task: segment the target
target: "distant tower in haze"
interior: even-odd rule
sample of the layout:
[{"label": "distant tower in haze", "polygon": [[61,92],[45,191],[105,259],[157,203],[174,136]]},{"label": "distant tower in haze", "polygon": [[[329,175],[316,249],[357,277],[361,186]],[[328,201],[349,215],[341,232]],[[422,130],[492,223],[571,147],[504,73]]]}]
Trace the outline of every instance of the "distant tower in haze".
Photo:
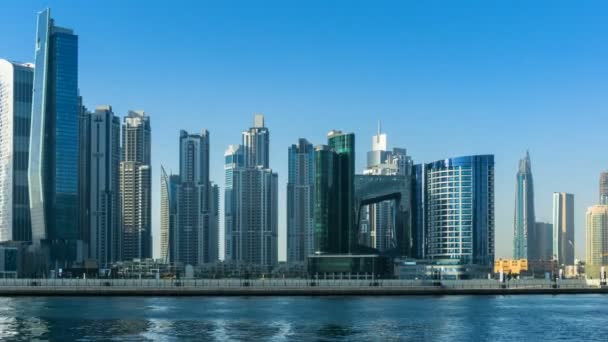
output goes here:
[{"label": "distant tower in haze", "polygon": [[596,265],[600,266],[604,265],[608,265],[608,205],[595,205],[587,209],[586,216],[586,265]]},{"label": "distant tower in haze", "polygon": [[608,205],[608,171],[605,171],[600,174],[600,182],[599,186],[600,198],[600,204],[604,205]]},{"label": "distant tower in haze", "polygon": [[553,220],[553,252],[555,260],[562,265],[574,265],[574,194],[553,192],[553,208],[552,212]]},{"label": "distant tower in haze", "polygon": [[142,111],[129,111],[127,115],[123,120],[122,133],[122,160],[120,164],[120,195],[122,223],[121,228],[121,260],[127,260],[148,258],[152,258],[151,213],[151,129],[149,117]]},{"label": "distant tower in haze", "polygon": [[534,191],[530,157],[527,151],[526,156],[519,161],[519,168],[516,177],[516,190],[514,220],[514,232],[513,255],[513,259],[524,259],[535,260],[539,259],[536,243],[534,241],[535,234],[534,232],[536,221],[535,221],[534,198]]},{"label": "distant tower in haze", "polygon": [[[368,205],[362,210],[361,229],[360,235],[361,239],[360,243],[367,246],[382,252],[397,247],[394,245],[396,233],[395,207],[396,203],[392,200],[388,200],[377,203]],[[364,175],[394,175],[407,176],[411,175],[413,167],[412,159],[408,156],[405,148],[395,148],[391,151],[387,149],[387,135],[381,131],[381,126],[379,121],[377,135],[374,135],[372,141],[372,150],[367,153],[367,167],[364,171]]]}]

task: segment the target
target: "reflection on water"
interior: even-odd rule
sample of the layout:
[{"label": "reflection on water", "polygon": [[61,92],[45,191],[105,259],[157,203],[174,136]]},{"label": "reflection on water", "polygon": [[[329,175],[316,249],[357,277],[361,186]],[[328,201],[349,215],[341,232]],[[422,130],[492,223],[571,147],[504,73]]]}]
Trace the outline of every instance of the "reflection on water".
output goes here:
[{"label": "reflection on water", "polygon": [[547,340],[561,339],[594,341],[606,341],[608,313],[608,297],[597,295],[562,296],[469,296],[447,297],[237,297],[212,298],[70,297],[29,297],[0,298],[0,341],[27,341],[32,339],[58,341],[83,340],[175,341],[190,340],[215,341],[301,341],[369,341],[432,340],[446,341]]}]

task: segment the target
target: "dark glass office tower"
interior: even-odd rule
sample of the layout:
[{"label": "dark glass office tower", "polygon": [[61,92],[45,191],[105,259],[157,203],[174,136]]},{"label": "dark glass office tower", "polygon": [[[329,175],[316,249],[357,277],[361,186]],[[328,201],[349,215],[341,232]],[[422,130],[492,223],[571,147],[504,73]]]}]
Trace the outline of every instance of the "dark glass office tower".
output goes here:
[{"label": "dark glass office tower", "polygon": [[513,259],[523,259],[536,260],[540,259],[539,253],[536,242],[534,241],[535,235],[534,231],[536,226],[534,204],[534,194],[533,179],[531,169],[531,163],[529,153],[526,153],[526,157],[519,161],[519,168],[516,177],[516,192],[514,218],[514,232],[513,255]]},{"label": "dark glass office tower", "polygon": [[78,85],[78,36],[71,30],[56,26],[50,14],[50,9],[46,9],[38,14],[37,37],[35,51],[35,63],[28,176],[30,184],[30,205],[32,225],[32,240],[35,247],[49,246],[51,261],[55,266],[66,266],[76,260],[79,237],[78,221],[79,217],[79,110]]},{"label": "dark glass office tower", "polygon": [[348,253],[353,251],[356,243],[356,233],[354,227],[354,186],[355,164],[355,136],[351,133],[344,133],[333,130],[328,135],[328,144],[315,147],[315,250],[315,254]]}]

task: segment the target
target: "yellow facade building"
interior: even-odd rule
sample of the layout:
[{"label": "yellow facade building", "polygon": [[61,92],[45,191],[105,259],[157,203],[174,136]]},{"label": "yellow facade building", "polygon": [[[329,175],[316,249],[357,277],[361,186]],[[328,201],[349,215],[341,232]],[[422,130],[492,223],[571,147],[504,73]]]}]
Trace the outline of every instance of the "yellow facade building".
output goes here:
[{"label": "yellow facade building", "polygon": [[494,273],[499,273],[517,275],[521,274],[523,272],[528,271],[528,259],[500,259],[494,262]]}]

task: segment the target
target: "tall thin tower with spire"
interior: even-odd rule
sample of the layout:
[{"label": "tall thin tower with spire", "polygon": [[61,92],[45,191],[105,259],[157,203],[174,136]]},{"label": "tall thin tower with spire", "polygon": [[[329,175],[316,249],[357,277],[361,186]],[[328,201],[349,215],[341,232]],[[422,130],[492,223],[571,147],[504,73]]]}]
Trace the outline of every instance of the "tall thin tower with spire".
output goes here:
[{"label": "tall thin tower with spire", "polygon": [[528,151],[526,151],[526,156],[519,161],[519,168],[516,177],[516,190],[514,220],[514,234],[513,259],[529,259],[531,260],[538,259],[537,251],[535,247],[534,237],[535,221],[534,198],[533,179],[531,169],[531,163]]}]

